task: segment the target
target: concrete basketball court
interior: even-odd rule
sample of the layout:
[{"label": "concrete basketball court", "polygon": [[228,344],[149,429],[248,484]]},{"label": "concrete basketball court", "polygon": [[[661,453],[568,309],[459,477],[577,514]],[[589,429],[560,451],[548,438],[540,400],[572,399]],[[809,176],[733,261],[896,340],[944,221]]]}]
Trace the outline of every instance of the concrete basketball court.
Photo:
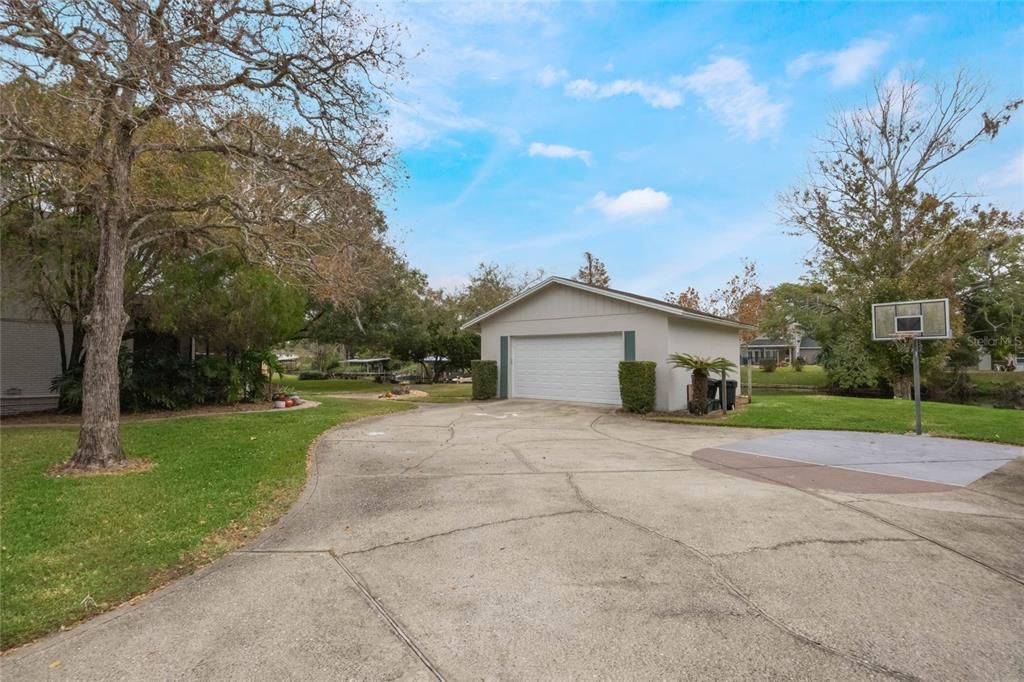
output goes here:
[{"label": "concrete basketball court", "polygon": [[1024,466],[1020,448],[860,434],[792,433],[649,422],[591,406],[513,400],[494,403],[432,406],[339,428],[325,435],[315,450],[307,489],[288,514],[250,545],[150,595],[0,658],[3,682],[22,680],[294,680],[841,679],[936,679],[1017,680],[1024,677]]},{"label": "concrete basketball court", "polygon": [[[853,472],[890,476],[947,486],[966,486],[1008,463],[1021,454],[1021,448],[1017,446],[923,436],[857,432],[813,431],[791,431],[720,446],[722,450],[789,462],[828,466]],[[764,466],[780,466],[772,462],[762,462]]]}]

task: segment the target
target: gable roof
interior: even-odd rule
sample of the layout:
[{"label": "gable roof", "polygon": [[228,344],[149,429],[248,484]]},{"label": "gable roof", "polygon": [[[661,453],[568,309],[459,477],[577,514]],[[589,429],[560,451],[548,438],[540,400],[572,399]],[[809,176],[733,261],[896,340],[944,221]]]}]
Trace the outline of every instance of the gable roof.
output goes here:
[{"label": "gable roof", "polygon": [[754,347],[790,347],[793,345],[790,341],[783,339],[763,337],[758,337],[750,342],[748,345]]},{"label": "gable roof", "polygon": [[460,327],[464,330],[478,324],[488,318],[536,293],[553,285],[560,285],[578,289],[662,312],[671,315],[741,329],[754,329],[750,326],[732,318],[717,316],[652,298],[614,289],[599,287],[560,277],[552,276],[527,289],[500,305],[467,322]]}]

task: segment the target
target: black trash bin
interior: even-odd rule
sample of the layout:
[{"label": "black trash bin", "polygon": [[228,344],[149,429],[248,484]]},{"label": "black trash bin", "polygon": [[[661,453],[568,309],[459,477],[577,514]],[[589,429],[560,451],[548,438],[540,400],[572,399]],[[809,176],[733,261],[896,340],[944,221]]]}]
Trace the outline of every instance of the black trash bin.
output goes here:
[{"label": "black trash bin", "polygon": [[727,410],[731,410],[735,409],[736,403],[736,396],[738,384],[737,380],[727,380],[726,385],[726,402]]},{"label": "black trash bin", "polygon": [[721,381],[717,379],[708,378],[707,381],[708,386],[707,397],[710,409],[716,409],[715,406],[716,401],[720,400],[721,395],[720,390]]}]

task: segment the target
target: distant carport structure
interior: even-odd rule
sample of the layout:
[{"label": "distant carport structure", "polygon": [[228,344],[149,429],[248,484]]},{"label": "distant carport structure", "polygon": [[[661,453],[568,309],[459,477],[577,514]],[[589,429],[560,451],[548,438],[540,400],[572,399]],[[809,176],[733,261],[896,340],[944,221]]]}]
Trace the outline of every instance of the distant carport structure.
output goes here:
[{"label": "distant carport structure", "polygon": [[387,356],[378,358],[354,359],[343,361],[340,373],[343,378],[384,378],[387,374],[387,366],[390,360]]}]

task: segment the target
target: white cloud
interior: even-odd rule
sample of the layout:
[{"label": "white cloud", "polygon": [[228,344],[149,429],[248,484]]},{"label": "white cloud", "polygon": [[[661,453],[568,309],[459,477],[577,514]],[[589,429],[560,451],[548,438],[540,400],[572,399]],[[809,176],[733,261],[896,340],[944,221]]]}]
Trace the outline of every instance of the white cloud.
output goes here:
[{"label": "white cloud", "polygon": [[546,65],[537,75],[537,80],[543,87],[550,87],[569,78],[569,72],[563,68],[556,69],[550,65]]},{"label": "white cloud", "polygon": [[[478,116],[458,86],[468,80],[483,81],[518,79],[528,74],[534,74],[543,63],[502,41],[482,41],[476,24],[462,23],[455,6],[463,3],[389,3],[380,8],[382,19],[406,26],[402,33],[403,51],[408,57],[409,78],[393,84],[395,101],[390,104],[390,132],[398,148],[427,147],[437,144],[458,144],[453,139],[455,135],[469,131],[486,132],[514,144],[521,144],[515,131],[492,118]],[[466,14],[467,22],[474,18]],[[515,7],[505,9],[514,13]]]},{"label": "white cloud", "polygon": [[642,189],[628,190],[612,198],[601,191],[589,201],[590,206],[599,210],[607,217],[613,219],[619,219],[632,218],[653,215],[664,211],[671,205],[671,197],[667,194],[648,187]]},{"label": "white cloud", "polygon": [[431,10],[438,16],[455,24],[474,25],[493,25],[527,23],[547,25],[553,21],[548,10],[551,6],[542,2],[498,2],[491,0],[462,0],[458,2],[430,3]]},{"label": "white cloud", "polygon": [[689,75],[672,77],[669,88],[640,80],[617,80],[604,84],[585,79],[576,79],[565,84],[564,91],[567,96],[592,99],[601,99],[630,94],[638,95],[654,108],[675,109],[683,103],[684,93],[688,91],[699,95],[708,109],[720,118],[727,127],[743,134],[749,139],[757,139],[780,129],[785,109],[785,104],[772,101],[767,87],[754,81],[746,62],[730,57],[720,57]]},{"label": "white cloud", "polygon": [[881,63],[882,58],[892,45],[888,38],[864,38],[854,42],[844,49],[831,52],[809,52],[802,54],[787,64],[787,74],[793,78],[798,78],[810,71],[820,68],[830,69],[829,80],[835,86],[851,85],[858,82]]},{"label": "white cloud", "polygon": [[672,78],[672,84],[700,95],[709,110],[721,119],[724,124],[733,131],[742,133],[749,139],[757,139],[778,130],[781,126],[785,110],[785,104],[772,101],[766,86],[756,83],[753,78],[746,62],[730,57],[720,57],[689,75]]},{"label": "white cloud", "polygon": [[565,94],[575,97],[603,99],[622,95],[633,94],[638,95],[654,108],[674,108],[680,106],[682,102],[682,95],[677,91],[638,80],[617,80],[606,84],[600,85],[589,80],[578,79],[565,84]]},{"label": "white cloud", "polygon": [[993,172],[982,175],[978,179],[978,185],[988,189],[1000,189],[1010,187],[1016,187],[1024,190],[1024,150],[1021,150],[1005,164]]},{"label": "white cloud", "polygon": [[396,98],[391,105],[389,128],[392,139],[399,148],[424,147],[429,145],[437,138],[453,131],[469,131],[484,130],[488,127],[483,121],[463,113],[459,103],[441,92],[412,92],[406,93],[409,99]]},{"label": "white cloud", "polygon": [[530,157],[538,156],[557,159],[569,159],[576,158],[582,161],[587,165],[591,165],[592,159],[591,152],[574,148],[569,146],[556,144],[547,144],[538,142],[534,142],[529,145],[528,153]]},{"label": "white cloud", "polygon": [[599,90],[597,84],[589,80],[577,79],[566,84],[564,90],[566,95],[577,97],[596,97]]}]

